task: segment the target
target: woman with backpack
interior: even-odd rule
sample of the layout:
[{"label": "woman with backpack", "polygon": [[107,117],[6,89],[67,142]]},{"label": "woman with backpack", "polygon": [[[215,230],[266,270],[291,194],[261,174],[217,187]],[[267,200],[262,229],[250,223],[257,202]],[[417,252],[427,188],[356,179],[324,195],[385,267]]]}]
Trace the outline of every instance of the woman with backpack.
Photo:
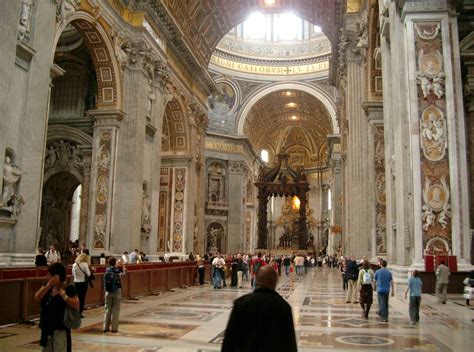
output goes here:
[{"label": "woman with backpack", "polygon": [[358,280],[358,284],[360,288],[359,302],[362,308],[362,318],[368,319],[369,312],[373,301],[373,291],[374,273],[372,269],[370,269],[368,260],[364,260],[362,266],[361,270],[359,272]]},{"label": "woman with backpack", "polygon": [[105,297],[105,311],[103,329],[104,333],[108,332],[111,324],[112,332],[114,333],[118,331],[118,327],[122,296],[121,291],[121,282],[120,277],[126,273],[126,268],[124,263],[119,262],[119,267],[116,266],[117,262],[115,257],[110,257],[108,261],[109,265],[104,275]]}]

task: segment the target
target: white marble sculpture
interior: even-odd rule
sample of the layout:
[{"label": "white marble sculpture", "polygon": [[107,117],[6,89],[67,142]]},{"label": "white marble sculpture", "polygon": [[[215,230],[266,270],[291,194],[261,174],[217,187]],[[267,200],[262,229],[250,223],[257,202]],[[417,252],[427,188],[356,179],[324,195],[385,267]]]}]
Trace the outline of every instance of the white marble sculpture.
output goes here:
[{"label": "white marble sculpture", "polygon": [[18,40],[30,39],[30,25],[32,13],[32,8],[34,4],[34,0],[22,0],[21,5],[20,19],[18,27],[18,37],[17,35]]},{"label": "white marble sculpture", "polygon": [[19,181],[23,172],[19,168],[12,164],[9,156],[6,156],[3,171],[3,183],[2,200],[2,204],[4,207],[7,206],[9,201],[16,195],[15,190],[15,186]]}]

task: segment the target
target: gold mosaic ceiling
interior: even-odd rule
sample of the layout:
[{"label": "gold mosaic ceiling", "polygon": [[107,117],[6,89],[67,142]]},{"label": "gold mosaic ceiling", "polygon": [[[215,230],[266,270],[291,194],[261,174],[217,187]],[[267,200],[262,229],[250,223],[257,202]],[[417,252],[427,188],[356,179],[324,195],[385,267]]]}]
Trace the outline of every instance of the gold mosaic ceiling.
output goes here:
[{"label": "gold mosaic ceiling", "polygon": [[330,40],[334,41],[337,37],[340,26],[342,0],[277,0],[271,1],[263,0],[162,0],[164,4],[188,40],[195,48],[194,53],[200,56],[201,63],[207,64],[216,45],[234,26],[244,21],[251,12],[266,10],[272,12],[291,11],[311,23],[319,25]]},{"label": "gold mosaic ceiling", "polygon": [[319,156],[324,146],[327,135],[332,133],[331,118],[323,104],[317,99],[306,92],[294,90],[281,90],[269,94],[261,99],[251,108],[244,125],[244,134],[248,137],[259,152],[263,149],[269,150],[270,162],[278,152],[290,152],[290,162],[292,153],[298,154],[302,165],[306,167],[317,166],[321,161]]}]

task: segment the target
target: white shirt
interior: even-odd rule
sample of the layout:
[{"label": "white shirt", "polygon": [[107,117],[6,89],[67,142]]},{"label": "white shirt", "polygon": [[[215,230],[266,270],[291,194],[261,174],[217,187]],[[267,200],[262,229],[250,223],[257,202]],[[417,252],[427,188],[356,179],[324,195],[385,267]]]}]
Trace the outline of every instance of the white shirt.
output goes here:
[{"label": "white shirt", "polygon": [[223,258],[219,258],[218,257],[214,258],[214,259],[212,263],[212,265],[216,266],[217,268],[221,268],[225,266],[225,260]]},{"label": "white shirt", "polygon": [[87,263],[83,262],[79,263],[74,263],[72,267],[72,273],[74,278],[74,282],[85,282],[85,273],[89,276],[91,274]]},{"label": "white shirt", "polygon": [[126,262],[127,264],[129,260],[127,255],[125,254],[123,254],[121,258],[122,262],[126,264]]},{"label": "white shirt", "polygon": [[47,263],[50,264],[61,261],[61,259],[60,255],[58,251],[54,251],[49,250],[46,254]]}]

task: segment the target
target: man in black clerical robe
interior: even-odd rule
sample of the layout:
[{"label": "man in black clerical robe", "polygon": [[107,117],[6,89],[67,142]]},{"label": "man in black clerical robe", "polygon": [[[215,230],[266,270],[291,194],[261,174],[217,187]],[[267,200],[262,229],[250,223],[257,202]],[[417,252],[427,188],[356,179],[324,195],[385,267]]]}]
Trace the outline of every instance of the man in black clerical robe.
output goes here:
[{"label": "man in black clerical robe", "polygon": [[256,278],[256,288],[254,292],[243,296],[235,300],[233,309],[228,322],[222,347],[222,352],[250,352],[254,351],[289,352],[297,351],[296,339],[295,334],[291,307],[275,290],[278,278],[276,271],[270,266],[264,266],[259,268]]}]

